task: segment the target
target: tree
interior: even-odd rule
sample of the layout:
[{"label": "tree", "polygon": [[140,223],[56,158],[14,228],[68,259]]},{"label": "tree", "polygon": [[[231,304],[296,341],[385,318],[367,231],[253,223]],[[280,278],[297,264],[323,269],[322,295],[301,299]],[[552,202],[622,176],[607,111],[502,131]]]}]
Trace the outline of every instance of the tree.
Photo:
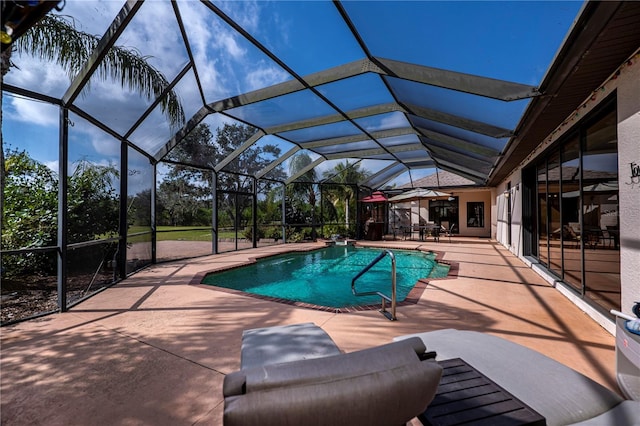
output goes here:
[{"label": "tree", "polygon": [[[195,203],[208,197],[211,191],[209,186],[204,186],[203,182],[210,182],[210,169],[224,160],[255,133],[255,129],[242,124],[226,124],[216,130],[215,138],[208,124],[204,123],[198,126],[176,145],[168,154],[167,159],[175,163],[160,188],[158,197],[170,203],[170,198],[179,192],[187,202]],[[242,212],[250,205],[252,197],[248,196],[238,197],[237,207],[235,193],[239,191],[251,193],[253,188],[252,178],[249,178],[268,165],[281,154],[280,148],[271,144],[249,146],[241,155],[234,159],[218,174],[217,183],[219,190],[219,196],[222,200],[221,208],[232,224],[239,226],[240,217],[236,217],[236,211]],[[271,173],[274,179],[281,179],[285,176],[282,168],[277,166]],[[265,181],[262,189],[268,192],[273,184]],[[187,167],[183,164],[198,164],[204,168]]]},{"label": "tree", "polygon": [[[310,208],[312,228],[312,238],[315,238],[315,210],[317,198],[317,172],[312,168],[304,173],[288,187],[289,193],[289,204],[293,210],[288,212],[287,222],[293,220],[298,223],[300,219],[300,213],[305,211],[305,206],[299,202],[306,202]],[[311,157],[306,153],[297,153],[291,160],[289,164],[289,172],[291,176],[296,175],[312,163]],[[299,200],[297,203],[293,200]]]},{"label": "tree", "polygon": [[[24,151],[13,150],[8,152],[6,159],[7,177],[4,197],[9,213],[3,216],[2,249],[12,249],[48,247],[57,245],[57,195],[59,180],[57,173],[32,158]],[[117,186],[118,172],[113,166],[100,166],[82,159],[73,165],[73,173],[68,178],[68,238],[70,243],[93,240],[112,235],[118,230],[119,210],[119,196],[116,190]],[[45,254],[34,252],[24,256],[11,256],[3,260],[3,265],[9,275],[26,271],[34,273],[50,272],[55,266]]]},{"label": "tree", "polygon": [[116,167],[112,165],[104,166],[93,163],[87,160],[81,160],[73,164],[73,172],[68,178],[68,214],[67,237],[69,243],[83,242],[117,235],[119,226],[119,195],[116,189],[118,187],[119,173]]},{"label": "tree", "polygon": [[57,220],[57,197],[58,179],[57,174],[47,167],[33,159],[24,151],[12,150],[7,152],[6,161],[6,184],[4,194],[4,202],[8,209],[8,214],[2,216],[2,249],[15,249],[35,247],[52,246],[56,244]]},{"label": "tree", "polygon": [[347,159],[344,163],[338,163],[333,170],[328,170],[324,172],[323,177],[329,181],[340,185],[333,186],[331,191],[336,202],[339,200],[344,202],[345,220],[345,226],[348,230],[350,219],[350,203],[356,194],[356,185],[364,180],[369,176],[369,172],[360,169],[360,163],[354,163],[350,164]]},{"label": "tree", "polygon": [[[55,62],[66,69],[71,80],[77,75],[98,45],[100,38],[76,29],[70,20],[60,15],[48,14],[25,32],[23,36],[14,41],[12,46],[3,50],[1,57],[1,69],[0,86],[12,66],[11,57],[13,49],[20,53],[30,54],[45,61]],[[147,62],[147,58],[134,49],[112,46],[98,66],[96,73],[102,79],[112,78],[121,82],[122,86],[138,92],[147,99],[158,98],[170,84],[162,73]],[[176,93],[171,89],[159,104],[173,127],[181,126],[184,122],[184,113]],[[2,133],[0,130],[0,192],[4,194],[5,182],[5,157]],[[0,213],[4,215],[4,200],[0,205]],[[0,128],[2,125],[2,116],[0,112]],[[0,111],[3,109],[0,95]]]}]

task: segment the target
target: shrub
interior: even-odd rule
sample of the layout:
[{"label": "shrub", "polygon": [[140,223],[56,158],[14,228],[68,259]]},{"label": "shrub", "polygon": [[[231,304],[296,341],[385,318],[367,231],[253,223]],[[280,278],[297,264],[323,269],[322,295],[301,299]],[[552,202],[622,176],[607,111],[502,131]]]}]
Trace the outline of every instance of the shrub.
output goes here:
[{"label": "shrub", "polygon": [[[249,241],[253,241],[253,226],[249,226],[244,229],[243,233],[243,237]],[[264,230],[263,228],[258,227],[257,230],[257,240],[261,240],[260,239],[265,237]]]}]

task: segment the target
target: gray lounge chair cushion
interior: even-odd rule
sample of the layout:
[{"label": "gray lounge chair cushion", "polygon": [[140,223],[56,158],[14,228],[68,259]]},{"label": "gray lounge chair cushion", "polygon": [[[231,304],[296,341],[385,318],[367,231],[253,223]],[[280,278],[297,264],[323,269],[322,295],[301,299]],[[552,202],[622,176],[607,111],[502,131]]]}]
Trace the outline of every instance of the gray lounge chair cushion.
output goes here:
[{"label": "gray lounge chair cushion", "polygon": [[622,426],[640,426],[640,401],[626,400],[613,408],[600,415],[582,422],[574,423],[573,426],[605,426],[609,425]]},{"label": "gray lounge chair cushion", "polygon": [[535,351],[492,335],[476,332],[447,329],[398,337],[393,340],[420,337],[429,349],[437,352],[437,359],[461,358],[545,417],[548,425],[565,425],[586,420],[598,416],[624,401],[619,395],[581,374]]},{"label": "gray lounge chair cushion", "polygon": [[224,422],[226,426],[241,425],[342,425],[403,424],[424,411],[434,397],[442,372],[441,367],[432,361],[421,361],[416,353],[424,353],[424,347],[419,339],[412,339],[351,353],[244,369],[226,376],[223,387],[225,399]]},{"label": "gray lounge chair cushion", "polygon": [[241,355],[241,368],[249,368],[257,366],[330,356],[342,353],[329,335],[321,328],[312,323],[301,323],[297,324],[252,329],[243,331]]}]

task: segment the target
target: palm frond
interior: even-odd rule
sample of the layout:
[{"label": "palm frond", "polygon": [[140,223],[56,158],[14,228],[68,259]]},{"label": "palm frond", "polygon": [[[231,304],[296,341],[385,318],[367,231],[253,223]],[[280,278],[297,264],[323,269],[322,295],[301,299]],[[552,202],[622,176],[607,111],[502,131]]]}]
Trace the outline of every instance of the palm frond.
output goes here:
[{"label": "palm frond", "polygon": [[[49,14],[17,40],[15,44],[18,51],[30,54],[44,61],[55,62],[62,66],[68,73],[72,80],[80,71],[98,45],[99,38],[95,36],[76,29],[73,23],[62,16]],[[104,80],[110,78],[119,82],[124,87],[137,92],[148,99],[155,99],[162,95],[169,83],[162,73],[150,64],[147,57],[143,56],[137,50],[116,46],[112,46],[98,66],[97,71],[98,77]],[[181,126],[185,120],[183,108],[175,91],[170,90],[160,103],[162,111],[168,118],[172,126]]]}]

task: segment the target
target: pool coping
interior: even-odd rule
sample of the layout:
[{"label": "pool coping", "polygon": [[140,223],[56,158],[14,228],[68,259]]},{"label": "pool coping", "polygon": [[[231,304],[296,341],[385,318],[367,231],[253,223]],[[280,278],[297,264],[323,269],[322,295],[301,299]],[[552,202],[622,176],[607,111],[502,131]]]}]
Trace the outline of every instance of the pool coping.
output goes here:
[{"label": "pool coping", "polygon": [[[373,304],[338,308],[318,305],[286,299],[249,293],[243,291],[201,283],[208,274],[227,271],[253,264],[260,260],[289,253],[314,251],[326,248],[332,245],[329,241],[325,246],[296,249],[292,246],[292,250],[275,253],[268,253],[249,258],[243,262],[214,269],[199,272],[192,277],[188,284],[197,287],[262,300],[308,309],[334,313],[349,313],[374,310],[380,310],[380,304]],[[419,279],[403,301],[395,303],[397,307],[417,304],[429,283],[433,281],[458,278],[459,263],[442,260],[445,252],[429,249],[423,249],[419,246],[414,248],[408,248],[388,247],[383,244],[377,245],[366,244],[359,247],[364,248],[380,248],[422,252],[436,254],[434,259],[437,263],[449,266],[449,273],[444,277],[425,278]],[[353,246],[359,246],[357,242]]]}]

